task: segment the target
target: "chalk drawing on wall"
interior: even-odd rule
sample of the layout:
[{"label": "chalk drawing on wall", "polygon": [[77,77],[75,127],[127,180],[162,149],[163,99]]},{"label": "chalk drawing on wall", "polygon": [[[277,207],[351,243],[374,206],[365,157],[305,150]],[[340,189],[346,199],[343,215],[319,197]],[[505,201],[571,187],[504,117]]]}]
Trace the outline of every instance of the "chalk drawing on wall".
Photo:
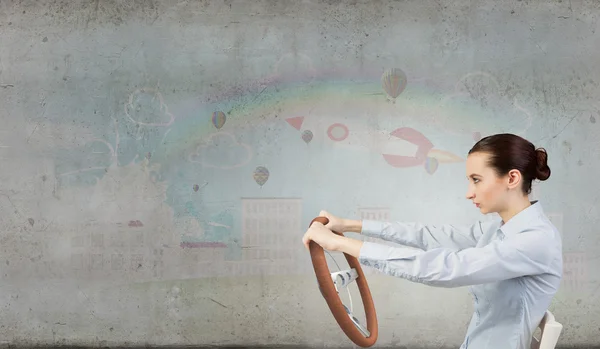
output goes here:
[{"label": "chalk drawing on wall", "polygon": [[182,222],[177,225],[177,227],[180,232],[180,247],[203,247],[203,245],[195,245],[198,244],[207,243],[211,241],[206,241],[205,236],[208,227],[204,222],[200,216],[197,212],[187,212],[188,216],[184,218]]},{"label": "chalk drawing on wall", "polygon": [[[505,108],[509,106],[523,114],[523,116],[520,123],[503,125],[500,121],[489,120],[488,123],[497,124],[494,126],[504,131],[518,134],[524,136],[531,126],[533,122],[533,117],[530,111],[520,104],[516,96],[511,98],[506,96],[505,91],[507,89],[502,87],[494,75],[481,71],[474,71],[466,74],[459,79],[455,84],[452,93],[446,95],[439,104],[439,111],[431,121],[441,127],[445,124],[449,123],[453,120],[448,120],[448,114],[442,112],[454,98],[467,98],[479,104],[480,108],[492,111],[501,115],[505,112]],[[476,142],[481,138],[480,130],[472,130],[464,129],[461,131],[468,131]],[[449,132],[453,132],[453,128],[444,128]],[[469,125],[464,125],[463,128],[469,128]]]},{"label": "chalk drawing on wall", "polygon": [[94,185],[70,187],[66,185],[58,192],[63,203],[53,208],[54,216],[63,216],[76,210],[77,215],[71,215],[68,226],[58,238],[65,241],[64,248],[69,259],[62,261],[64,270],[69,271],[78,278],[111,279],[127,282],[146,280],[161,276],[163,266],[161,249],[179,245],[179,238],[169,224],[173,216],[173,210],[165,203],[167,187],[164,182],[151,182],[150,173],[158,168],[158,164],[150,165],[145,158],[142,163],[109,167],[101,171],[104,175],[99,177]]},{"label": "chalk drawing on wall", "polygon": [[[297,130],[301,130],[303,122],[304,122],[304,118],[303,116],[300,116],[296,117],[286,118],[285,121],[291,126]],[[309,144],[312,140],[314,136],[313,131],[307,129],[303,131],[301,135],[301,139],[307,144]]]},{"label": "chalk drawing on wall", "polygon": [[128,101],[125,106],[125,113],[130,122],[138,125],[166,127],[171,125],[175,121],[175,116],[169,112],[167,105],[164,102],[162,95],[157,88],[149,88],[147,87],[136,90],[130,94]]},{"label": "chalk drawing on wall", "polygon": [[299,130],[301,129],[304,119],[304,117],[303,116],[299,116],[297,117],[285,118],[286,122],[296,129]]},{"label": "chalk drawing on wall", "polygon": [[398,68],[391,68],[385,70],[381,78],[382,87],[386,94],[389,100],[393,103],[395,103],[397,98],[405,89],[407,85],[407,77],[405,73],[402,69]]},{"label": "chalk drawing on wall", "polygon": [[176,116],[170,112],[168,105],[166,104],[162,94],[157,87],[145,87],[132,91],[124,103],[123,112],[119,117],[119,126],[115,135],[119,142],[119,163],[130,163],[135,162],[139,159],[154,155],[158,152],[160,153],[165,144],[165,139],[175,125]]},{"label": "chalk drawing on wall", "polygon": [[100,228],[92,225],[80,230],[88,232],[75,235],[70,238],[71,259],[70,260],[71,272],[77,275],[93,277],[109,274],[114,277],[116,272],[124,277],[142,279],[161,277],[164,271],[163,254],[163,248],[145,242],[151,241],[153,233],[147,230],[133,229],[122,230],[112,233],[96,231]]},{"label": "chalk drawing on wall", "polygon": [[208,185],[208,182],[206,182],[201,186],[197,184],[194,184],[192,187],[192,188],[194,192],[198,192],[199,190],[203,188],[207,185]]},{"label": "chalk drawing on wall", "polygon": [[425,161],[424,166],[425,169],[427,173],[431,175],[432,174],[436,172],[439,165],[439,163],[437,159],[433,157],[430,157],[428,156]]},{"label": "chalk drawing on wall", "polygon": [[340,123],[334,123],[329,126],[327,130],[327,134],[330,139],[337,142],[345,140],[349,135],[349,131],[348,127],[344,124]]},{"label": "chalk drawing on wall", "polygon": [[184,241],[180,243],[180,247],[185,248],[226,248],[227,246],[228,245],[222,242],[198,242]]},{"label": "chalk drawing on wall", "polygon": [[[462,158],[450,152],[434,148],[432,142],[421,133],[414,129],[409,127],[401,127],[390,132],[387,137],[383,135],[377,136],[373,136],[381,132],[367,132],[371,137],[361,137],[358,132],[354,135],[356,139],[350,142],[353,146],[362,146],[382,155],[387,163],[396,168],[407,167],[422,166],[428,174],[434,174],[439,168],[440,164],[463,162]],[[350,134],[349,127],[342,123],[334,123],[329,125],[326,132],[329,139],[336,143],[340,143],[348,138]],[[417,147],[416,151],[409,155],[401,155],[394,152],[395,151],[387,152],[382,148],[391,148],[386,146],[381,146],[385,143],[391,143],[390,139],[398,139]],[[285,120],[288,124],[298,130],[300,130],[304,121],[304,117],[293,117]],[[307,144],[313,137],[312,132],[305,130],[301,136]],[[374,139],[371,145],[365,143],[365,139]],[[404,148],[401,152],[407,151]]]},{"label": "chalk drawing on wall", "polygon": [[[493,76],[486,73],[472,72],[463,76],[457,81],[453,81],[449,92],[436,91],[434,96],[419,90],[429,86],[418,86],[411,94],[411,98],[396,105],[378,105],[381,97],[373,97],[376,88],[381,91],[380,95],[386,95],[381,88],[383,83],[358,84],[342,93],[332,89],[326,90],[332,97],[327,99],[330,103],[313,102],[309,104],[304,102],[291,103],[286,110],[290,117],[284,120],[298,131],[309,129],[315,134],[311,144],[323,133],[332,141],[336,142],[336,149],[346,149],[353,148],[360,151],[372,151],[379,156],[373,145],[368,143],[366,138],[356,137],[365,128],[369,128],[369,133],[377,132],[378,123],[364,125],[364,121],[372,117],[382,122],[382,127],[388,129],[398,125],[388,124],[391,119],[401,115],[405,125],[420,129],[423,125],[437,127],[441,130],[452,132],[453,136],[466,137],[475,141],[481,140],[482,134],[486,135],[494,131],[526,130],[531,124],[533,116],[512,94],[508,95]],[[437,156],[430,156],[429,160],[423,159],[421,166],[430,173],[436,173],[444,163],[452,162],[456,155],[452,155],[447,159],[441,159]],[[344,114],[344,119],[334,125],[326,119],[328,115],[339,115]],[[318,115],[317,120],[310,120],[311,114]],[[350,99],[347,91],[357,92]],[[481,98],[484,102],[478,103],[477,98]],[[507,117],[498,117],[503,112]],[[405,89],[398,98],[405,94]],[[481,103],[490,108],[482,107]]]},{"label": "chalk drawing on wall", "polygon": [[188,201],[184,204],[185,208],[185,216],[182,221],[178,224],[178,228],[181,232],[180,248],[226,248],[235,243],[234,232],[234,217],[232,211],[228,205],[223,203],[211,203],[209,207],[201,202],[196,204],[192,201]]},{"label": "chalk drawing on wall", "polygon": [[569,252],[563,254],[563,275],[562,284],[565,289],[570,292],[578,293],[587,291],[586,287],[589,281],[586,255],[585,252]]},{"label": "chalk drawing on wall", "polygon": [[309,257],[301,243],[302,229],[301,223],[302,219],[302,198],[262,198],[242,197],[242,258],[239,262],[236,273],[247,274],[270,274],[297,273],[308,271],[310,266]]},{"label": "chalk drawing on wall", "polygon": [[[85,145],[93,149],[91,144],[95,143],[99,143],[107,147],[109,151],[109,158],[98,161],[104,163],[104,166],[90,163],[89,166],[63,172],[57,170],[57,176],[62,177],[72,175],[76,175],[88,172],[98,171],[102,174],[97,177],[101,177],[106,169],[112,167],[116,167],[118,163],[118,155],[120,139],[119,138],[118,123],[115,118],[111,117],[111,119],[114,125],[115,135],[114,145],[104,139],[98,138],[91,138]],[[92,154],[88,154],[86,160],[96,159],[97,157]],[[102,154],[105,152],[99,151],[93,151],[92,153]]]},{"label": "chalk drawing on wall", "polygon": [[227,209],[223,209],[217,210],[214,214],[210,215],[207,224],[208,228],[205,234],[206,240],[210,242],[226,242],[230,244],[234,242],[233,239],[234,218],[232,212]]},{"label": "chalk drawing on wall", "polygon": [[268,180],[270,175],[269,171],[266,167],[262,166],[257,166],[253,173],[253,178],[258,185],[262,188],[262,187]]},{"label": "chalk drawing on wall", "polygon": [[309,144],[313,138],[313,134],[312,131],[308,130],[304,130],[301,137],[303,141],[307,144]]},{"label": "chalk drawing on wall", "polygon": [[237,141],[234,135],[226,132],[211,133],[196,149],[195,151],[188,156],[188,161],[194,163],[198,163],[205,167],[224,169],[231,169],[245,166],[253,157],[253,151],[250,145]]},{"label": "chalk drawing on wall", "polygon": [[360,207],[357,209],[357,213],[360,219],[368,220],[385,221],[389,221],[391,216],[391,211],[389,207]]},{"label": "chalk drawing on wall", "polygon": [[134,227],[142,227],[145,225],[139,220],[131,220],[128,222],[128,226],[133,228]]},{"label": "chalk drawing on wall", "polygon": [[[110,116],[114,127],[114,135],[109,135],[107,139],[95,138],[86,143],[85,147],[93,147],[93,143],[99,143],[105,145],[109,151],[109,159],[97,159],[96,153],[102,153],[94,147],[92,154],[88,154],[83,162],[97,161],[97,164],[87,164],[79,168],[66,171],[57,169],[58,177],[75,176],[69,177],[74,179],[81,174],[90,172],[90,175],[98,179],[104,176],[104,172],[109,168],[117,167],[122,163],[131,164],[140,159],[150,160],[155,147],[163,144],[164,140],[170,129],[163,133],[160,129],[170,127],[175,122],[175,115],[170,112],[158,88],[146,87],[135,90],[129,95],[124,107],[124,116]],[[126,136],[121,137],[122,133]]]},{"label": "chalk drawing on wall", "polygon": [[[357,216],[362,220],[389,221],[391,216],[391,211],[389,207],[357,207]],[[376,238],[360,235],[359,238],[364,241],[377,242],[381,242],[381,240]]]},{"label": "chalk drawing on wall", "polygon": [[213,126],[218,130],[220,130],[224,125],[226,121],[226,116],[224,112],[220,111],[216,111],[212,113],[212,118],[211,118]]},{"label": "chalk drawing on wall", "polygon": [[390,132],[390,135],[416,146],[416,150],[413,155],[400,155],[389,153],[383,153],[382,155],[386,162],[390,165],[397,168],[402,168],[419,166],[423,166],[429,175],[435,173],[440,163],[449,163],[460,162],[463,160],[458,156],[449,152],[433,148],[434,146],[432,142],[420,132],[410,127],[402,127]]},{"label": "chalk drawing on wall", "polygon": [[[400,155],[393,152],[386,152],[382,150],[382,154],[386,162],[394,167],[407,167],[422,166],[428,174],[434,174],[441,164],[448,163],[462,162],[463,159],[452,153],[434,148],[432,142],[421,133],[414,129],[409,127],[401,127],[389,133],[389,136],[408,142],[417,147],[416,152],[411,155]],[[326,132],[329,139],[337,143],[346,140],[350,133],[348,126],[341,123],[333,123],[328,128]],[[305,117],[293,117],[285,120],[294,128],[300,130]],[[305,130],[301,136],[307,144],[313,137],[312,132]],[[365,137],[359,137],[358,142],[353,143],[360,143]],[[378,141],[373,142],[378,144],[382,142]],[[375,148],[381,147],[376,144]],[[386,137],[375,137],[378,139]],[[367,148],[371,147],[365,145]]]}]

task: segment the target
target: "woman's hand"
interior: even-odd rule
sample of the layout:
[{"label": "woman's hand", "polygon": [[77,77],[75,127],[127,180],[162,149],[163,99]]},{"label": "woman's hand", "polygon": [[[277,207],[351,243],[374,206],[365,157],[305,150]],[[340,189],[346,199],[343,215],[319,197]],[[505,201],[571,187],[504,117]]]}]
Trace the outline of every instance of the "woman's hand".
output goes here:
[{"label": "woman's hand", "polygon": [[341,233],[345,232],[346,227],[345,226],[345,220],[330,213],[324,210],[321,210],[318,216],[325,217],[330,221],[324,226],[326,227],[332,231],[335,231]]},{"label": "woman's hand", "polygon": [[309,245],[312,240],[323,248],[323,249],[333,251],[339,251],[354,256],[355,258],[359,258],[360,253],[363,243],[362,241],[338,235],[334,233],[320,222],[314,221],[304,235],[302,240],[306,248],[310,249]]},{"label": "woman's hand", "polygon": [[340,241],[341,236],[334,233],[320,222],[314,221],[304,235],[302,239],[303,243],[308,250],[310,241],[313,241],[319,245],[326,250],[335,251],[337,248]]},{"label": "woman's hand", "polygon": [[319,216],[326,217],[329,221],[325,226],[331,230],[340,233],[350,232],[361,233],[362,229],[362,220],[353,220],[341,218],[334,215],[324,210],[319,212]]}]

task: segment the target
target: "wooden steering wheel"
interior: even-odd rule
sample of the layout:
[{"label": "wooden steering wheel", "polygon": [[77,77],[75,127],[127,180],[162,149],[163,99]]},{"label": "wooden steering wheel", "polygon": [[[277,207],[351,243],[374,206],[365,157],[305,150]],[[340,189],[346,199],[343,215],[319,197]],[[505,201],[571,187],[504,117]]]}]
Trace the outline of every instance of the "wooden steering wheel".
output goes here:
[{"label": "wooden steering wheel", "polygon": [[[359,262],[355,257],[344,253],[346,259],[351,269],[332,273],[329,270],[325,257],[323,248],[315,242],[311,240],[309,246],[312,262],[315,272],[320,290],[337,322],[345,334],[357,345],[363,347],[369,347],[376,343],[378,335],[378,327],[376,313],[369,287]],[[338,294],[340,289],[347,287],[353,280],[356,280],[360,293],[367,321],[367,327],[366,329],[342,302]],[[316,221],[325,225],[330,221],[325,217],[315,217],[309,225]],[[344,236],[338,232],[333,233]]]}]

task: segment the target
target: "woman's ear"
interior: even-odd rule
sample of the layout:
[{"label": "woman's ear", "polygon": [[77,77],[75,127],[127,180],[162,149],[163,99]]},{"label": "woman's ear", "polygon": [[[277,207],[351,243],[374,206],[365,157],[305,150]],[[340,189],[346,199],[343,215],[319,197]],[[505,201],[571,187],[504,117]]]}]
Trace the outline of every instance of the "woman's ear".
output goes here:
[{"label": "woman's ear", "polygon": [[516,170],[512,170],[508,172],[507,177],[508,180],[507,185],[509,189],[513,189],[518,187],[521,183],[522,178],[521,175],[520,171]]}]

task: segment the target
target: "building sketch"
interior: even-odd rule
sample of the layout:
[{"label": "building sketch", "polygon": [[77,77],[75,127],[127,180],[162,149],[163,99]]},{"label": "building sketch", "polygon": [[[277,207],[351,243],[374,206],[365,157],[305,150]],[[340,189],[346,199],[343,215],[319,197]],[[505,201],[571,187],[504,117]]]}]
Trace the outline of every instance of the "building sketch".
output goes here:
[{"label": "building sketch", "polygon": [[[391,212],[390,208],[386,207],[359,207],[357,210],[357,216],[362,220],[389,221],[391,216]],[[380,239],[360,235],[360,239],[364,241],[377,242],[381,243],[383,241]]]},{"label": "building sketch", "polygon": [[302,273],[311,268],[310,255],[303,246],[301,242],[302,235],[306,229],[302,225],[302,199],[298,198],[241,198],[242,204],[242,256],[241,261],[232,263],[232,275],[254,275],[258,274],[273,275]]},{"label": "building sketch", "polygon": [[77,231],[86,232],[69,234],[71,255],[70,262],[71,275],[81,278],[88,278],[109,277],[115,279],[134,281],[161,279],[165,270],[164,249],[168,243],[175,245],[175,241],[168,241],[163,237],[170,236],[162,230],[155,227],[134,226],[121,223],[114,224],[87,223]]},{"label": "building sketch", "polygon": [[587,268],[586,254],[582,252],[569,252],[563,254],[563,274],[562,285],[568,292],[586,292],[586,287],[589,283]]}]

